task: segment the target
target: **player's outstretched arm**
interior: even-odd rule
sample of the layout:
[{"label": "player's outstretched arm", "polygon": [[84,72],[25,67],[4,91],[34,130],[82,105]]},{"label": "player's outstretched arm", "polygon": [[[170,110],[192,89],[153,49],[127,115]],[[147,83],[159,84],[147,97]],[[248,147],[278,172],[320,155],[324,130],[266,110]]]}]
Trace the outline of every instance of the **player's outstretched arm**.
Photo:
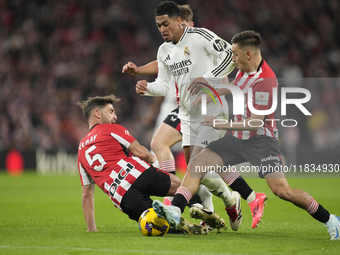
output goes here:
[{"label": "player's outstretched arm", "polygon": [[90,185],[86,185],[82,186],[82,207],[87,227],[87,232],[94,232],[98,231],[95,222],[94,208],[95,210],[94,201],[94,196],[95,184],[88,184]]},{"label": "player's outstretched arm", "polygon": [[158,73],[158,64],[157,60],[155,60],[143,66],[139,67],[138,67],[139,69],[139,73],[137,74],[142,75],[157,75]]},{"label": "player's outstretched arm", "polygon": [[[197,77],[199,78],[194,79],[187,88],[187,91],[190,91],[191,95],[194,95],[201,91],[199,90],[206,87],[209,83],[202,77]],[[219,89],[217,91],[219,95],[226,95],[231,93],[229,89],[225,90],[226,89]],[[222,84],[228,84],[233,85],[235,84],[235,80],[229,83],[228,77],[226,77],[222,79]]]},{"label": "player's outstretched arm", "polygon": [[[231,94],[231,91],[227,88],[220,88],[216,90],[216,91],[219,96],[222,96]],[[198,106],[202,99],[202,95],[199,95],[192,103],[192,107],[196,108]],[[234,79],[230,84],[227,77],[222,80],[222,84],[227,84],[234,85],[235,81]],[[191,90],[195,86],[192,81],[192,84],[190,84],[187,90]],[[207,97],[207,103],[211,102],[213,99],[211,97]],[[214,94],[212,95],[215,97],[218,95]],[[189,87],[192,85],[193,85],[193,87]]]},{"label": "player's outstretched arm", "polygon": [[123,66],[122,73],[128,73],[126,74],[134,75],[139,74],[139,69],[133,62],[129,62]]},{"label": "player's outstretched arm", "polygon": [[127,73],[131,75],[157,75],[158,71],[158,64],[157,60],[155,60],[143,66],[137,67],[134,63],[130,62],[129,62],[123,66],[122,73]]},{"label": "player's outstretched arm", "polygon": [[136,89],[136,93],[142,95],[144,95],[148,90],[147,85],[147,81],[145,80],[141,80],[139,81],[138,81],[135,87]]},{"label": "player's outstretched arm", "polygon": [[[226,88],[219,88],[221,89],[217,89],[216,91],[220,97],[221,96],[231,94],[230,90]],[[192,103],[192,107],[196,108],[198,106],[202,99],[202,95],[201,95],[196,98],[195,99]],[[209,103],[213,100],[209,95],[206,99],[207,103]],[[214,97],[217,97],[217,95],[213,94]]]},{"label": "player's outstretched arm", "polygon": [[136,140],[132,142],[128,148],[129,151],[135,156],[136,156],[149,163],[154,163],[156,160],[157,159],[155,155],[149,152],[149,150],[143,146],[139,144],[140,143]]}]

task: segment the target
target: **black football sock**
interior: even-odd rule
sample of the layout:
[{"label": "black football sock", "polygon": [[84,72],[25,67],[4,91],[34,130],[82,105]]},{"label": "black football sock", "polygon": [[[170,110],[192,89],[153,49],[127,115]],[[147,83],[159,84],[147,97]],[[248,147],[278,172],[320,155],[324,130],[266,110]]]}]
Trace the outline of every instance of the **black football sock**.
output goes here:
[{"label": "black football sock", "polygon": [[322,223],[326,223],[329,219],[330,218],[330,214],[320,203],[319,206],[315,213],[310,215],[312,216],[312,217]]},{"label": "black football sock", "polygon": [[174,206],[176,206],[180,208],[181,209],[181,213],[183,213],[185,208],[188,203],[186,199],[182,194],[178,193],[176,193],[173,199],[172,204]]},{"label": "black football sock", "polygon": [[200,195],[195,194],[190,200],[188,204],[186,205],[189,207],[193,206],[192,205],[197,203],[202,204],[202,201],[200,197],[198,196]]},{"label": "black football sock", "polygon": [[228,186],[234,191],[237,191],[241,196],[242,198],[246,200],[253,191],[246,182],[240,175],[231,185]]}]

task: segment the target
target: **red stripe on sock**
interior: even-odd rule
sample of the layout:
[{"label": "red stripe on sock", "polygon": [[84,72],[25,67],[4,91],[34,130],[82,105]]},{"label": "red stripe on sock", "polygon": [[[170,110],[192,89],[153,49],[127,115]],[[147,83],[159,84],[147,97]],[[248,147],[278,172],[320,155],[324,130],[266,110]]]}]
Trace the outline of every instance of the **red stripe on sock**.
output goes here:
[{"label": "red stripe on sock", "polygon": [[161,169],[162,170],[166,172],[174,172],[176,170],[175,165],[175,161],[173,160],[167,160],[169,161],[165,161],[159,162],[159,165]]},{"label": "red stripe on sock", "polygon": [[236,167],[234,166],[230,167],[232,168],[233,172],[229,172],[223,179],[228,185],[229,187],[240,175],[237,171]]},{"label": "red stripe on sock", "polygon": [[192,197],[192,193],[186,188],[182,186],[180,186],[177,190],[176,194],[180,194],[184,196],[187,201],[188,203],[189,201]]},{"label": "red stripe on sock", "polygon": [[311,215],[313,215],[317,210],[319,206],[319,204],[313,199],[315,198],[312,198],[309,204],[306,208],[306,211]]}]

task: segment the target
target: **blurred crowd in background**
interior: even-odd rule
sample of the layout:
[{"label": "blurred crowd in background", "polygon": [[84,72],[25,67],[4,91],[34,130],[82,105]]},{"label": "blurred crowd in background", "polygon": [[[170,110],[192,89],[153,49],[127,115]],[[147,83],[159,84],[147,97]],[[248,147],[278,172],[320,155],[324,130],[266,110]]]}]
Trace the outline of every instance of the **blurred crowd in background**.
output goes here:
[{"label": "blurred crowd in background", "polygon": [[[163,41],[154,22],[154,9],[160,1],[152,0],[70,0],[66,1],[54,0],[0,0],[0,151],[15,148],[22,151],[33,150],[40,147],[46,150],[57,150],[76,151],[80,140],[88,132],[88,123],[75,103],[90,96],[103,96],[113,93],[123,99],[115,107],[118,117],[118,123],[124,126],[145,146],[149,146],[153,132],[155,121],[144,121],[153,99],[135,94],[135,82],[143,78],[152,81],[155,77],[132,76],[121,73],[123,65],[129,61],[142,65],[155,59],[158,47]],[[260,0],[256,1],[248,0],[231,1],[227,0],[188,0],[175,2],[179,4],[189,4],[193,11],[195,26],[208,28],[229,42],[234,34],[248,29],[259,31],[263,39],[262,51],[264,57],[279,78],[283,78],[284,86],[303,86],[311,92],[313,98],[306,106],[313,116],[308,117],[300,116],[302,125],[298,125],[301,142],[320,150],[331,147],[340,147],[340,84],[335,78],[340,77],[340,4],[338,0],[292,0],[280,1]],[[327,78],[318,83],[311,79],[300,82],[303,78]]]}]

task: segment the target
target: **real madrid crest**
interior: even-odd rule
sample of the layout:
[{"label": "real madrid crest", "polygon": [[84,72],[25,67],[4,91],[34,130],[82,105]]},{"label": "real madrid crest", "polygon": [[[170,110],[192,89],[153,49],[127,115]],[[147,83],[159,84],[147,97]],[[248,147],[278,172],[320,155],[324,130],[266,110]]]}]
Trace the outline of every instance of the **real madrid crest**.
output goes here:
[{"label": "real madrid crest", "polygon": [[190,49],[189,51],[188,47],[185,47],[184,51],[184,55],[187,56],[191,55],[190,54]]}]

